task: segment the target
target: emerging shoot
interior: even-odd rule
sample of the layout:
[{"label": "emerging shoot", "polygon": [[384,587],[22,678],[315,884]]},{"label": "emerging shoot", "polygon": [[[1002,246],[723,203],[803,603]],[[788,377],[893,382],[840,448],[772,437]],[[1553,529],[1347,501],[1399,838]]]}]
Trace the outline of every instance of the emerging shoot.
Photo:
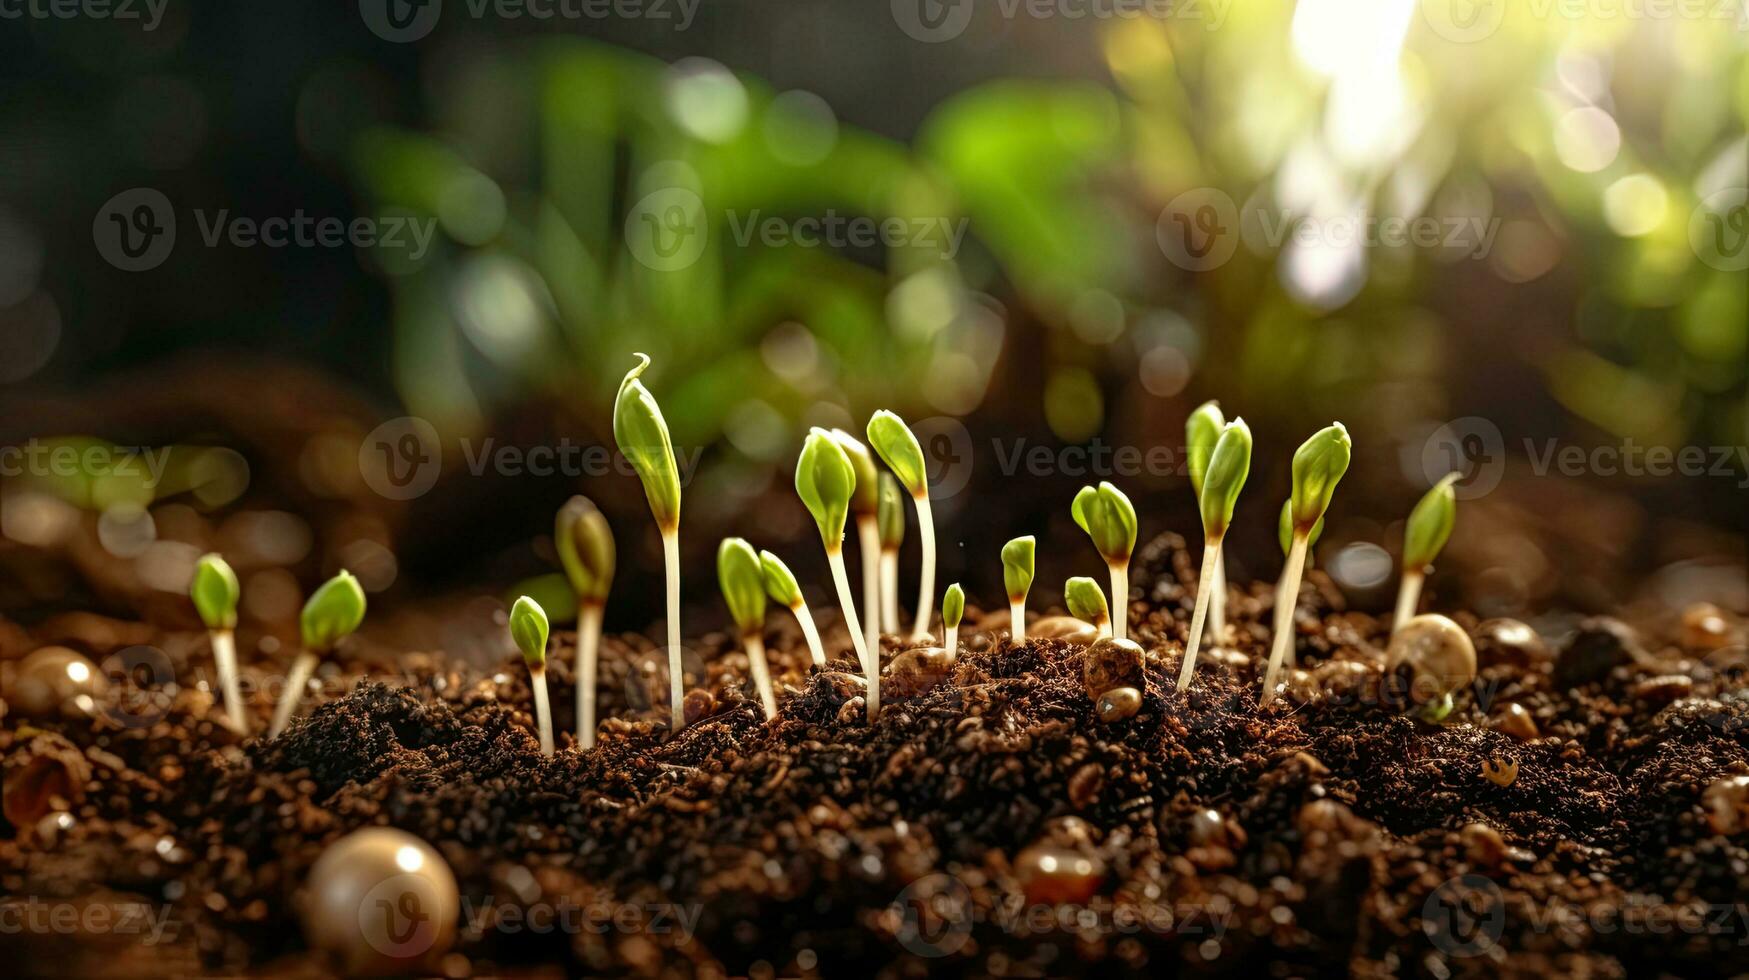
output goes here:
[{"label": "emerging shoot", "polygon": [[878,631],[870,629],[877,637],[870,645],[877,645],[879,632],[896,634],[899,630],[898,569],[899,552],[904,538],[905,526],[902,495],[897,482],[891,474],[882,472],[879,479],[878,501],[879,581],[880,601]]},{"label": "emerging shoot", "polygon": [[948,586],[942,601],[942,616],[944,627],[944,645],[950,662],[957,657],[957,644],[959,627],[963,618],[965,602],[964,591],[958,582]]},{"label": "emerging shoot", "polygon": [[761,551],[760,556],[764,589],[768,597],[790,609],[796,618],[809,646],[812,662],[818,666],[824,666],[826,661],[815,623],[807,606],[800,586],[793,574],[784,562],[770,551]]},{"label": "emerging shoot", "polygon": [[[1225,421],[1218,402],[1211,400],[1198,407],[1186,420],[1186,448],[1189,476],[1195,493],[1200,501],[1204,476]],[[1226,631],[1226,619],[1225,615],[1227,592],[1223,550],[1217,553],[1213,579],[1209,619],[1210,640],[1216,643],[1222,642]]]},{"label": "emerging shoot", "polygon": [[541,753],[547,757],[554,754],[554,739],[546,676],[546,647],[549,635],[549,620],[543,608],[533,599],[523,595],[515,602],[509,616],[509,631],[529,670],[539,734]]},{"label": "emerging shoot", "polygon": [[241,699],[234,630],[237,622],[236,611],[240,596],[240,587],[234,572],[218,554],[207,554],[198,561],[189,592],[197,611],[208,630],[228,721],[231,727],[239,733],[247,733],[248,726]]},{"label": "emerging shoot", "polygon": [[854,469],[842,447],[823,430],[815,428],[807,439],[798,462],[795,479],[797,493],[817,524],[832,573],[846,626],[868,681],[867,696],[868,717],[871,723],[878,717],[880,672],[877,647],[867,647],[852,596],[842,554],[842,538],[855,478]]},{"label": "emerging shoot", "polygon": [[869,648],[878,648],[881,623],[883,539],[880,525],[881,475],[867,446],[850,434],[840,429],[833,429],[828,433],[844,450],[855,472],[856,483],[851,502],[851,512],[857,529],[863,591],[864,639]]},{"label": "emerging shoot", "polygon": [[1179,691],[1187,692],[1198,656],[1212,591],[1214,569],[1240,493],[1248,477],[1253,438],[1243,419],[1236,419],[1223,428],[1204,474],[1202,492],[1199,496],[1199,506],[1205,537],[1205,548],[1187,646],[1178,681]]},{"label": "emerging shoot", "polygon": [[1035,536],[1029,535],[1011,540],[1003,548],[1001,552],[1004,571],[1004,583],[1011,605],[1011,634],[1016,644],[1026,642],[1025,602],[1034,577],[1036,542]]},{"label": "emerging shoot", "polygon": [[899,416],[883,409],[875,413],[867,427],[868,442],[912,496],[920,526],[921,556],[919,596],[912,636],[916,639],[927,637],[932,613],[935,567],[935,535],[929,498],[925,457],[915,436]]},{"label": "emerging shoot", "polygon": [[1287,559],[1277,591],[1272,651],[1265,675],[1261,703],[1266,706],[1275,698],[1282,671],[1290,665],[1293,645],[1293,618],[1310,541],[1327,510],[1336,487],[1349,466],[1352,446],[1347,430],[1339,423],[1333,423],[1307,439],[1295,453],[1292,466],[1292,491],[1289,502],[1289,517],[1292,526]]},{"label": "emerging shoot", "polygon": [[1067,580],[1064,590],[1065,603],[1071,615],[1097,627],[1100,636],[1110,636],[1111,622],[1105,596],[1101,588],[1094,579],[1086,577],[1074,577]]},{"label": "emerging shoot", "polygon": [[763,640],[766,599],[763,565],[759,556],[748,542],[740,538],[726,538],[720,545],[718,555],[718,574],[723,595],[737,626],[743,646],[746,651],[755,683],[768,720],[777,718],[777,706]]},{"label": "emerging shoot", "polygon": [[1126,496],[1109,482],[1103,482],[1097,487],[1083,487],[1072,503],[1072,518],[1089,536],[1109,566],[1113,615],[1112,636],[1120,639],[1127,638],[1128,584],[1128,564],[1137,539],[1137,522],[1135,510]]},{"label": "emerging shoot", "polygon": [[1433,563],[1449,539],[1455,523],[1456,498],[1453,485],[1462,474],[1451,473],[1434,485],[1412,510],[1406,526],[1401,581],[1393,625],[1393,632],[1415,615],[1423,582]]},{"label": "emerging shoot", "polygon": [[366,611],[366,597],[356,578],[343,570],[316,590],[305,603],[300,618],[302,648],[294,662],[268,732],[268,737],[275,737],[282,732],[295,712],[306,685],[322,658],[332,652],[339,642],[359,628]]},{"label": "emerging shoot", "polygon": [[639,364],[627,372],[616,397],[612,424],[616,445],[638,474],[663,541],[666,577],[668,655],[670,672],[671,730],[677,731],[684,726],[683,702],[684,684],[681,650],[679,540],[678,533],[681,498],[681,486],[669,431],[656,400],[638,378],[650,364],[649,356],[639,353]]},{"label": "emerging shoot", "polygon": [[605,603],[615,571],[616,553],[612,533],[600,511],[586,498],[576,495],[559,510],[556,521],[555,544],[561,563],[578,599],[576,676],[577,736],[580,746],[585,749],[593,747],[596,733],[598,654]]}]

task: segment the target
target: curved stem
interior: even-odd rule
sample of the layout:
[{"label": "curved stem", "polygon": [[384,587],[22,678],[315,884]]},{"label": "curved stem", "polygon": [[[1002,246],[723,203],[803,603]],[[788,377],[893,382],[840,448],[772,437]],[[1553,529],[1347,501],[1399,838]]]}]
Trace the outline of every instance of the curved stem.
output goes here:
[{"label": "curved stem", "polygon": [[865,641],[869,647],[879,646],[880,612],[882,599],[881,552],[878,522],[876,515],[861,515],[856,518],[861,566],[863,597],[862,613],[865,618]]},{"label": "curved stem", "polygon": [[239,733],[248,734],[248,725],[241,697],[234,632],[228,629],[213,631],[210,635],[211,642],[227,717],[231,727]]},{"label": "curved stem", "polygon": [[796,617],[809,647],[813,663],[818,666],[824,666],[826,661],[821,641],[813,618],[804,601],[792,607],[792,611]]},{"label": "curved stem", "polygon": [[1011,598],[1011,634],[1014,644],[1022,644],[1026,642],[1025,597],[1018,599]]},{"label": "curved stem", "polygon": [[749,659],[752,675],[768,720],[775,720],[777,716],[777,705],[764,643],[759,635],[749,634],[743,637],[743,644]]},{"label": "curved stem", "polygon": [[1210,642],[1218,645],[1225,642],[1226,626],[1227,582],[1225,573],[1224,546],[1216,553],[1216,561],[1211,585],[1212,591],[1210,609]]},{"label": "curved stem", "polygon": [[287,727],[301,699],[303,691],[319,662],[317,655],[307,650],[298,654],[287,677],[287,685],[276,708],[268,733],[268,738],[277,737]]},{"label": "curved stem", "polygon": [[531,686],[533,691],[535,712],[539,729],[540,748],[543,755],[551,757],[554,753],[554,739],[548,688],[544,668],[531,672]]},{"label": "curved stem", "polygon": [[879,710],[879,689],[880,667],[878,649],[865,646],[861,627],[857,617],[841,550],[828,551],[829,563],[844,615],[846,625],[868,681],[867,702],[870,722],[874,722]]},{"label": "curved stem", "polygon": [[1261,705],[1266,706],[1274,700],[1283,669],[1291,665],[1293,642],[1293,619],[1302,577],[1307,549],[1307,536],[1296,529],[1277,594],[1277,606],[1272,650],[1264,680],[1264,689],[1261,696]]},{"label": "curved stem", "polygon": [[680,612],[680,563],[677,529],[663,531],[663,542],[666,578],[667,626],[671,705],[671,730],[677,733],[684,725],[684,714],[683,710],[684,688],[681,643]]},{"label": "curved stem", "polygon": [[1117,639],[1127,639],[1128,587],[1128,570],[1127,561],[1123,564],[1110,564],[1112,636]]},{"label": "curved stem", "polygon": [[1213,570],[1219,554],[1222,538],[1216,537],[1206,543],[1199,577],[1197,594],[1186,648],[1177,687],[1181,693],[1187,693],[1199,652],[1203,629],[1210,601]]},{"label": "curved stem", "polygon": [[1425,577],[1425,572],[1412,570],[1403,572],[1393,622],[1392,631],[1393,635],[1406,621],[1414,616],[1418,605],[1420,593]]},{"label": "curved stem", "polygon": [[871,647],[878,646],[880,632],[897,634],[899,628],[899,608],[897,596],[898,578],[898,550],[882,550],[879,555],[880,605],[878,631],[872,622],[870,632],[876,637],[870,643]]},{"label": "curved stem", "polygon": [[577,735],[580,746],[585,749],[593,748],[596,736],[596,721],[598,656],[603,610],[601,603],[587,600],[579,604],[577,662],[575,670]]},{"label": "curved stem", "polygon": [[920,584],[915,623],[912,634],[914,639],[926,638],[933,613],[936,553],[935,533],[930,502],[925,487],[924,492],[913,496],[920,527],[921,553]]}]

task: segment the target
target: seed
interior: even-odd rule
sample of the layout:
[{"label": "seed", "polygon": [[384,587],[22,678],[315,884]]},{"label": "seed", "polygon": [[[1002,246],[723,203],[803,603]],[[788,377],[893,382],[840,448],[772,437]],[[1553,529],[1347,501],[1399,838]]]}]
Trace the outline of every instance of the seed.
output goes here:
[{"label": "seed", "polygon": [[1073,645],[1087,646],[1098,639],[1099,631],[1094,625],[1084,620],[1070,616],[1051,616],[1037,621],[1029,627],[1028,634],[1034,637],[1059,639]]},{"label": "seed", "polygon": [[454,940],[460,908],[456,882],[446,862],[428,843],[410,834],[391,828],[373,827],[353,832],[328,846],[311,869],[300,909],[305,934],[312,947],[331,954],[347,975],[385,975],[430,971],[423,967],[445,954]]},{"label": "seed", "polygon": [[1466,825],[1462,830],[1460,835],[1466,850],[1466,856],[1470,863],[1478,866],[1493,868],[1502,864],[1507,854],[1507,845],[1499,832],[1487,824],[1475,822]]},{"label": "seed", "polygon": [[1099,858],[1069,849],[1047,844],[1035,844],[1022,851],[1016,859],[1015,868],[1029,903],[1051,905],[1063,904],[1084,905],[1098,890],[1105,876],[1105,865]]},{"label": "seed", "polygon": [[1697,652],[1708,652],[1722,648],[1730,643],[1730,625],[1723,611],[1713,604],[1703,602],[1689,605],[1682,614],[1680,628],[1680,642],[1685,649]]},{"label": "seed", "polygon": [[1101,721],[1110,724],[1133,717],[1139,710],[1142,700],[1141,692],[1137,688],[1125,686],[1114,688],[1103,693],[1097,700],[1096,711]]},{"label": "seed", "polygon": [[96,707],[96,699],[107,690],[107,682],[95,665],[81,654],[67,647],[51,646],[36,650],[19,663],[12,688],[7,694],[12,707],[25,717],[38,720],[75,719],[90,717]]},{"label": "seed", "polygon": [[1409,696],[1417,702],[1435,701],[1460,689],[1474,680],[1476,673],[1476,651],[1468,635],[1450,619],[1436,613],[1413,617],[1401,624],[1391,640],[1387,655],[1387,674],[1394,676],[1406,671],[1410,681]]},{"label": "seed", "polygon": [[1653,704],[1667,704],[1687,696],[1692,692],[1693,680],[1686,676],[1673,674],[1656,676],[1642,680],[1633,685],[1630,693],[1635,697]]},{"label": "seed", "polygon": [[1528,741],[1538,738],[1540,733],[1530,712],[1519,703],[1509,703],[1504,706],[1500,717],[1493,723],[1496,729],[1522,741]]},{"label": "seed", "polygon": [[1089,697],[1097,700],[1101,694],[1118,687],[1142,688],[1146,685],[1143,665],[1145,657],[1143,649],[1134,641],[1105,637],[1097,640],[1086,651],[1084,663],[1084,686]]},{"label": "seed", "polygon": [[1564,688],[1576,687],[1604,679],[1616,668],[1640,659],[1643,655],[1633,630],[1624,623],[1608,617],[1593,617],[1581,623],[1579,629],[1556,660],[1554,675],[1557,683]]},{"label": "seed", "polygon": [[1484,622],[1478,626],[1473,636],[1480,666],[1485,667],[1507,664],[1523,667],[1531,667],[1550,659],[1549,649],[1535,629],[1517,619],[1495,618]]},{"label": "seed", "polygon": [[908,698],[923,694],[946,680],[952,671],[953,661],[943,647],[922,647],[906,650],[894,657],[887,670],[886,690],[892,698]]},{"label": "seed", "polygon": [[696,688],[687,692],[683,700],[684,722],[686,726],[690,726],[701,720],[710,716],[716,711],[717,703],[713,693],[704,689]]}]

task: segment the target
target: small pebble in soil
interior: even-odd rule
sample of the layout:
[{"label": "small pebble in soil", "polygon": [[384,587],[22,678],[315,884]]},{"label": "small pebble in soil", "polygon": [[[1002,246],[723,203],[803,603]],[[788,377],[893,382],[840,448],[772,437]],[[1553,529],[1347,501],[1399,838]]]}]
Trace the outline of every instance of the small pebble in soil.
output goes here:
[{"label": "small pebble in soil", "polygon": [[1434,701],[1467,685],[1475,679],[1477,662],[1475,648],[1468,634],[1449,618],[1436,614],[1424,614],[1410,619],[1399,626],[1391,639],[1387,655],[1386,672],[1393,676],[1408,675],[1408,694],[1415,703]]},{"label": "small pebble in soil", "polygon": [[1104,693],[1118,687],[1144,688],[1145,684],[1144,664],[1145,654],[1141,646],[1132,640],[1104,637],[1096,641],[1087,649],[1084,660],[1083,678],[1084,686],[1089,698],[1097,700]]},{"label": "small pebble in soil", "polygon": [[1020,880],[1028,903],[1038,905],[1083,905],[1098,892],[1105,875],[1105,865],[1098,857],[1078,851],[1049,844],[1035,844],[1022,851],[1015,860],[1015,871]]},{"label": "small pebble in soil", "polygon": [[1554,675],[1557,683],[1565,689],[1603,680],[1617,667],[1627,665],[1643,656],[1638,640],[1630,627],[1616,619],[1605,617],[1592,617],[1583,621],[1556,660]]},{"label": "small pebble in soil", "polygon": [[1649,703],[1659,705],[1668,704],[1686,697],[1693,691],[1693,680],[1685,675],[1661,675],[1643,679],[1635,683],[1630,691],[1633,696]]},{"label": "small pebble in soil", "polygon": [[1481,764],[1481,774],[1489,781],[1500,787],[1508,787],[1516,781],[1519,770],[1518,764],[1514,761],[1495,758],[1487,758]]},{"label": "small pebble in soil", "polygon": [[684,725],[690,726],[712,715],[717,707],[716,699],[710,691],[699,688],[694,688],[686,693],[683,700]]},{"label": "small pebble in soil", "polygon": [[1715,833],[1730,836],[1739,834],[1749,827],[1749,775],[1735,775],[1716,780],[1703,792],[1702,801],[1708,823]]},{"label": "small pebble in soil", "polygon": [[1073,616],[1053,616],[1040,619],[1029,627],[1028,633],[1029,637],[1059,639],[1073,645],[1089,645],[1098,639],[1098,629],[1092,624]]},{"label": "small pebble in soil", "polygon": [[1540,733],[1534,719],[1528,710],[1518,703],[1508,703],[1502,709],[1500,714],[1494,721],[1493,727],[1516,739],[1528,741],[1538,738]]},{"label": "small pebble in soil", "polygon": [[76,651],[66,647],[50,646],[33,651],[18,664],[11,690],[7,692],[11,704],[22,716],[38,720],[77,719],[93,716],[97,709],[97,699],[102,696],[107,686],[105,679],[92,662]]},{"label": "small pebble in soil", "polygon": [[896,699],[912,698],[927,692],[947,679],[952,670],[953,660],[944,647],[920,647],[905,650],[893,658],[886,672],[882,690],[883,695]]},{"label": "small pebble in soil", "polygon": [[1096,709],[1098,716],[1103,723],[1109,724],[1125,720],[1137,714],[1142,703],[1141,691],[1133,687],[1124,686],[1111,689],[1100,695],[1096,703]]},{"label": "small pebble in soil", "polygon": [[1504,863],[1509,851],[1505,841],[1499,832],[1485,823],[1473,822],[1463,828],[1460,835],[1464,846],[1466,859],[1473,865],[1486,868],[1498,868]]},{"label": "small pebble in soil", "polygon": [[347,975],[390,975],[427,971],[453,944],[460,907],[456,880],[444,859],[425,841],[398,829],[372,826],[349,834],[329,845],[313,865],[298,904],[306,937],[312,946],[329,954]]},{"label": "small pebble in soil", "polygon": [[1519,620],[1508,618],[1496,618],[1485,621],[1476,627],[1473,636],[1480,667],[1485,668],[1502,665],[1530,668],[1552,659],[1546,644],[1534,628]]},{"label": "small pebble in soil", "polygon": [[1712,603],[1701,602],[1692,604],[1682,612],[1679,639],[1682,646],[1689,651],[1701,653],[1717,650],[1729,644],[1731,640],[1730,624],[1722,610]]}]

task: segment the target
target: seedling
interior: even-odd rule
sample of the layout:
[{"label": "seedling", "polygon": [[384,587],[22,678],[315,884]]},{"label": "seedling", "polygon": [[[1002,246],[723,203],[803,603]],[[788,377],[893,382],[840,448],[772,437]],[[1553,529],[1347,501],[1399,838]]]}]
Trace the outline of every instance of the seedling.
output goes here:
[{"label": "seedling", "polygon": [[323,657],[331,654],[339,642],[358,628],[366,612],[366,597],[356,578],[347,571],[343,570],[316,590],[305,603],[300,616],[302,649],[294,661],[287,680],[287,686],[276,709],[268,733],[269,738],[278,736],[287,726],[297,707],[306,685]]},{"label": "seedling", "polygon": [[718,555],[719,582],[726,602],[738,628],[742,644],[748,656],[751,670],[768,720],[777,717],[777,705],[763,641],[766,600],[763,565],[758,554],[746,540],[739,538],[726,538],[720,545]]},{"label": "seedling", "polygon": [[207,554],[198,561],[189,592],[197,611],[208,630],[228,721],[231,727],[240,733],[247,733],[248,727],[241,699],[234,631],[236,626],[240,587],[235,573],[218,554]]},{"label": "seedling", "polygon": [[869,648],[878,648],[881,623],[879,615],[882,599],[882,576],[883,541],[880,524],[881,474],[865,444],[841,429],[833,429],[828,433],[844,450],[855,472],[856,485],[851,502],[851,511],[858,533],[863,592],[864,639]]},{"label": "seedling", "polygon": [[852,597],[842,554],[842,538],[855,478],[853,467],[841,446],[823,430],[815,428],[807,438],[797,465],[795,483],[798,494],[817,524],[832,573],[846,626],[868,681],[867,698],[868,717],[871,723],[878,717],[880,666],[875,649],[867,646]]},{"label": "seedling", "polygon": [[883,409],[875,413],[868,424],[867,433],[870,445],[897,477],[901,484],[912,496],[920,527],[921,557],[919,596],[912,638],[926,638],[932,614],[935,567],[935,535],[929,498],[925,457],[915,436],[899,416]]},{"label": "seedling", "polygon": [[957,646],[959,626],[963,618],[965,601],[964,592],[959,583],[953,583],[945,592],[942,603],[942,616],[944,628],[944,645],[949,660],[957,659]]},{"label": "seedling", "polygon": [[605,603],[615,570],[616,552],[611,530],[602,514],[588,499],[576,495],[561,508],[556,518],[555,543],[561,563],[578,599],[578,645],[576,671],[577,735],[580,746],[585,749],[593,747],[596,733],[598,654]]},{"label": "seedling", "polygon": [[1111,636],[1111,621],[1104,593],[1096,581],[1088,577],[1074,577],[1067,580],[1064,591],[1066,605],[1071,615],[1095,626],[1101,636]]},{"label": "seedling", "polygon": [[1199,505],[1205,536],[1205,548],[1188,642],[1178,682],[1179,691],[1187,691],[1194,671],[1212,592],[1212,578],[1225,534],[1231,522],[1238,497],[1248,477],[1253,438],[1243,419],[1236,419],[1223,428],[1203,477],[1203,490],[1199,497]]},{"label": "seedling", "polygon": [[1312,536],[1327,511],[1337,485],[1349,466],[1352,444],[1346,429],[1339,423],[1333,423],[1307,439],[1295,453],[1292,466],[1293,487],[1289,503],[1292,528],[1286,564],[1278,587],[1272,651],[1265,674],[1262,704],[1267,705],[1276,697],[1279,679],[1291,656],[1293,644],[1293,620],[1306,558]]},{"label": "seedling", "polygon": [[[1284,501],[1278,521],[1278,539],[1284,557],[1291,553],[1293,534],[1292,501]],[[1315,547],[1321,537],[1324,527],[1324,520],[1321,516],[1308,536],[1306,561],[1309,567],[1313,562],[1311,549]]]},{"label": "seedling", "polygon": [[870,631],[875,637],[870,646],[878,645],[878,632],[897,633],[899,629],[898,576],[898,562],[905,529],[903,502],[898,483],[890,473],[882,472],[879,479],[878,499],[879,579],[880,608],[879,613],[879,631],[875,630],[872,621]]},{"label": "seedling", "polygon": [[1036,544],[1036,537],[1028,535],[1011,540],[1003,548],[1001,553],[1004,570],[1004,581],[1011,608],[1011,633],[1014,643],[1026,643],[1025,603],[1034,577]]},{"label": "seedling", "polygon": [[681,648],[679,526],[681,487],[670,434],[657,402],[638,378],[650,364],[649,356],[639,353],[639,364],[626,373],[616,398],[612,422],[616,445],[638,474],[663,541],[666,578],[667,628],[670,686],[671,730],[677,731],[684,726],[683,701],[684,684]]},{"label": "seedling", "polygon": [[1127,638],[1128,586],[1128,564],[1137,539],[1137,522],[1134,508],[1126,496],[1109,482],[1103,482],[1097,487],[1083,487],[1072,503],[1072,518],[1089,536],[1107,563],[1110,574],[1113,617],[1112,636],[1120,639]]},{"label": "seedling", "polygon": [[514,604],[509,617],[509,631],[529,670],[539,731],[540,749],[544,756],[554,755],[554,740],[546,673],[546,647],[549,635],[549,620],[543,608],[533,599],[525,595],[519,598]]},{"label": "seedling", "polygon": [[[1204,475],[1225,421],[1218,402],[1211,400],[1198,407],[1186,420],[1186,447],[1189,476],[1195,493],[1200,501]],[[1209,619],[1211,640],[1219,644],[1225,637],[1227,592],[1223,548],[1217,555],[1213,579]]]},{"label": "seedling", "polygon": [[1433,563],[1449,539],[1455,523],[1456,498],[1453,485],[1462,475],[1454,472],[1442,479],[1425,494],[1412,511],[1406,526],[1401,581],[1393,624],[1393,632],[1414,616],[1423,583]]},{"label": "seedling", "polygon": [[817,629],[798,582],[785,563],[770,551],[761,551],[760,556],[763,584],[767,596],[790,609],[797,620],[809,646],[813,664],[824,667],[826,661]]}]

